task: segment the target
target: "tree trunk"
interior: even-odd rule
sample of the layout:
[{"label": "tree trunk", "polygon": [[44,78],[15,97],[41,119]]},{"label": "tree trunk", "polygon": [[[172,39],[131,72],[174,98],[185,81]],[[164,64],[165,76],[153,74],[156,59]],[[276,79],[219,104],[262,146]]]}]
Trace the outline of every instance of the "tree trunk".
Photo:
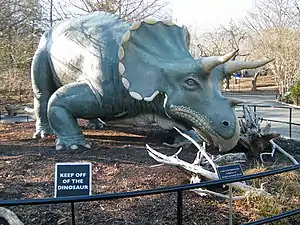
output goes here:
[{"label": "tree trunk", "polygon": [[53,24],[53,0],[50,0],[50,13],[49,17],[51,18],[49,18],[50,26],[51,28]]},{"label": "tree trunk", "polygon": [[230,75],[227,75],[226,78],[225,83],[226,81],[226,88],[225,89],[229,90],[230,88]]},{"label": "tree trunk", "polygon": [[252,85],[251,89],[252,91],[256,91],[257,89],[257,84],[256,86],[257,82],[257,79],[259,75],[259,73],[256,73],[252,80]]}]

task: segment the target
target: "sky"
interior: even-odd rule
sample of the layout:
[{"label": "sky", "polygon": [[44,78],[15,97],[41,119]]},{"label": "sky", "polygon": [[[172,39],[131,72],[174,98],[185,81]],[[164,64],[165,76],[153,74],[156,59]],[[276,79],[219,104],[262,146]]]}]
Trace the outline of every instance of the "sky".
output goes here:
[{"label": "sky", "polygon": [[[168,2],[166,8],[168,12],[171,11],[172,15],[172,19],[176,24],[181,25],[186,25],[190,30],[191,28],[201,32],[212,31],[216,28],[220,27],[220,25],[226,25],[232,20],[240,20],[246,16],[248,11],[253,10],[256,0],[162,0],[159,2]],[[53,0],[55,3],[61,0]],[[71,6],[71,11],[74,12],[74,10]],[[74,2],[77,0],[71,0]]]},{"label": "sky", "polygon": [[174,21],[179,25],[186,25],[186,26],[198,29],[202,32],[211,31],[221,25],[227,25],[232,20],[240,20],[246,16],[248,11],[252,10],[255,4],[255,0],[170,0],[168,7],[172,12],[172,16]]}]

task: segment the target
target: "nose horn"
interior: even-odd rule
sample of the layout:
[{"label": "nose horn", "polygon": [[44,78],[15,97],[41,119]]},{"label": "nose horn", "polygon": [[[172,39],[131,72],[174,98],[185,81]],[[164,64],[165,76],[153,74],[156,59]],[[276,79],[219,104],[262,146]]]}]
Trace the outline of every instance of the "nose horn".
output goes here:
[{"label": "nose horn", "polygon": [[221,64],[226,62],[232,58],[232,57],[236,55],[239,50],[238,49],[221,56],[214,56],[206,57],[201,60],[202,66],[203,69],[208,73],[215,67]]},{"label": "nose horn", "polygon": [[252,69],[260,67],[269,63],[275,59],[270,59],[272,60],[253,61],[231,61],[226,63],[225,66],[225,71],[227,74],[231,74],[235,72],[239,71],[243,69]]}]

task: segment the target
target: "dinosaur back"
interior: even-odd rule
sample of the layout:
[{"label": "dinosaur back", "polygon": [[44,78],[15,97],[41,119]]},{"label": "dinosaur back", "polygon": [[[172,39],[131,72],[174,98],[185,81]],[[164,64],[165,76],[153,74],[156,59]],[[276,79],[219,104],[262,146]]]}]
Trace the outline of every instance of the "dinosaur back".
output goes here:
[{"label": "dinosaur back", "polygon": [[123,21],[114,15],[102,12],[93,12],[77,18],[63,21],[51,28],[47,34],[47,43],[46,48],[49,53],[51,64],[56,82],[60,86],[81,79],[88,79],[93,81],[91,82],[98,82],[101,75],[101,80],[110,78],[117,64],[117,53],[122,37],[127,30],[130,24]]}]

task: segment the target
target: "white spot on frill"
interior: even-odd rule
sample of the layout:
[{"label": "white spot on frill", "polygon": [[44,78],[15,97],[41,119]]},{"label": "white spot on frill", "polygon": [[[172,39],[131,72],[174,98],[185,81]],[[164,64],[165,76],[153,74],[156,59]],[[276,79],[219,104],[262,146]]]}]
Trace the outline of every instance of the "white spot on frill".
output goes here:
[{"label": "white spot on frill", "polygon": [[148,24],[151,24],[152,25],[157,23],[159,21],[152,19],[148,19],[144,21]]},{"label": "white spot on frill", "polygon": [[139,21],[135,23],[128,29],[131,30],[137,30],[141,25],[141,21]]},{"label": "white spot on frill", "polygon": [[119,62],[119,72],[122,76],[125,72],[125,67],[123,63],[121,62]]},{"label": "white spot on frill", "polygon": [[171,26],[176,25],[170,20],[163,20],[162,23],[168,26]]},{"label": "white spot on frill", "polygon": [[119,47],[118,55],[118,59],[121,60],[123,59],[125,54],[124,50],[122,46]]},{"label": "white spot on frill", "polygon": [[129,88],[130,84],[129,82],[126,78],[122,77],[122,80],[121,78],[123,86],[127,89]]},{"label": "white spot on frill", "polygon": [[135,92],[131,92],[133,91],[129,92],[132,97],[138,100],[142,100],[143,99],[141,95],[139,93]]},{"label": "white spot on frill", "polygon": [[165,113],[168,117],[172,119],[171,116],[169,116],[166,110],[166,105],[168,100],[168,96],[169,95],[165,94],[165,97],[163,105]]},{"label": "white spot on frill", "polygon": [[145,102],[146,101],[150,101],[149,102],[153,100],[159,93],[160,92],[156,90],[150,97],[144,97]]},{"label": "white spot on frill", "polygon": [[130,31],[127,31],[124,35],[122,39],[122,43],[124,43],[128,41],[130,37],[131,33],[130,35]]}]

